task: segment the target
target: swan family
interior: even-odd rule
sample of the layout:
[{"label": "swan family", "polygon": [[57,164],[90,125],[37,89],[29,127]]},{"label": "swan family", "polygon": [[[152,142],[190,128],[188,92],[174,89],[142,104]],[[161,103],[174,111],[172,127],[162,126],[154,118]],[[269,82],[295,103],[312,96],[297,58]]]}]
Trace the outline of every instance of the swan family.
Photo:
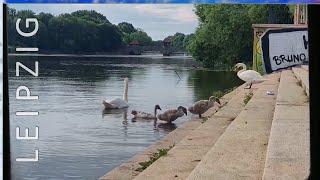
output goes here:
[{"label": "swan family", "polygon": [[[159,120],[164,121],[168,123],[171,123],[177,119],[185,115],[187,116],[187,111],[193,114],[195,114],[202,118],[202,114],[215,105],[216,102],[221,107],[220,99],[212,95],[208,100],[201,100],[196,102],[191,106],[188,109],[183,106],[179,106],[175,109],[169,109],[159,115],[157,111],[162,110],[159,105],[155,105],[153,114],[141,111],[132,110],[131,114],[133,115],[133,119],[153,119],[156,123],[158,119]],[[255,71],[246,69],[246,65],[242,63],[237,63],[235,66],[235,70],[237,71],[237,75],[241,80],[245,81],[246,85],[250,87],[244,87],[250,89],[253,84],[265,81],[261,74]],[[103,100],[103,104],[106,110],[129,108],[128,101],[128,78],[124,78],[124,91],[122,99],[118,98],[109,101],[107,100]]]}]

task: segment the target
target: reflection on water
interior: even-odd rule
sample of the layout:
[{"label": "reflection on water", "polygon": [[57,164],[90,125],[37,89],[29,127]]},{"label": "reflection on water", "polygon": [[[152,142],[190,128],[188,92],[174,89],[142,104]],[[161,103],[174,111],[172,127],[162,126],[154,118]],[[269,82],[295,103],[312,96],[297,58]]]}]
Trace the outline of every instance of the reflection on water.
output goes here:
[{"label": "reflection on water", "polygon": [[[241,84],[233,72],[218,72],[192,69],[197,63],[190,59],[132,58],[118,58],[106,57],[100,58],[88,57],[84,58],[58,57],[11,57],[9,59],[9,79],[11,132],[15,132],[16,125],[22,129],[28,127],[33,135],[35,125],[39,126],[40,139],[28,142],[15,140],[15,134],[11,133],[12,146],[13,178],[22,177],[29,179],[96,179],[118,165],[124,162],[135,154],[141,151],[190,119],[191,115],[185,116],[178,119],[172,124],[166,124],[159,122],[155,130],[153,120],[149,121],[132,120],[130,112],[134,109],[140,111],[153,112],[155,103],[162,107],[162,112],[168,109],[174,109],[181,105],[188,107],[194,102],[203,98],[207,99],[214,91],[232,87]],[[122,97],[124,77],[129,77],[129,109],[103,111],[102,99]],[[29,67],[34,67],[34,61],[29,61],[30,59],[39,61],[39,77],[35,78],[23,72],[20,77],[15,77],[15,61],[19,60]],[[38,101],[29,101],[15,100],[15,89],[21,85],[29,86],[32,94],[40,96]],[[15,163],[14,158],[21,156],[30,156],[35,148],[39,148],[39,163]],[[30,110],[39,111],[39,117],[16,117],[14,113],[19,110]]]},{"label": "reflection on water", "polygon": [[111,117],[116,118],[120,118],[121,116],[124,121],[125,121],[129,118],[127,117],[128,115],[128,108],[124,108],[122,109],[104,109],[102,110],[102,114],[103,118],[106,118],[107,119]]},{"label": "reflection on water", "polygon": [[158,123],[157,126],[158,129],[162,129],[162,130],[171,132],[173,130],[177,128],[177,125],[174,123]]}]

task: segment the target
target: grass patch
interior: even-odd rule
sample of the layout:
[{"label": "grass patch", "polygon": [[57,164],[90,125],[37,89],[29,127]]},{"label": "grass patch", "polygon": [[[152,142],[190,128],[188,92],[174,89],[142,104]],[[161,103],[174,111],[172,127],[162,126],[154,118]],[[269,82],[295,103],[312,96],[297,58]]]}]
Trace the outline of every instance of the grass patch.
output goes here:
[{"label": "grass patch", "polygon": [[251,92],[247,94],[246,94],[244,98],[243,102],[245,105],[249,102],[253,95],[253,93]]},{"label": "grass patch", "polygon": [[219,90],[214,92],[213,91],[212,95],[218,98],[221,98],[225,93],[223,91]]},{"label": "grass patch", "polygon": [[201,123],[202,123],[206,122],[209,118],[210,117],[204,117],[201,119]]},{"label": "grass patch", "polygon": [[300,79],[297,83],[298,86],[302,87],[302,81]]},{"label": "grass patch", "polygon": [[148,167],[154,162],[160,158],[161,157],[167,155],[168,151],[174,146],[170,146],[169,148],[158,149],[158,152],[153,153],[150,158],[149,161],[141,162],[138,164],[142,167],[137,168],[136,171],[142,172],[144,170]]}]

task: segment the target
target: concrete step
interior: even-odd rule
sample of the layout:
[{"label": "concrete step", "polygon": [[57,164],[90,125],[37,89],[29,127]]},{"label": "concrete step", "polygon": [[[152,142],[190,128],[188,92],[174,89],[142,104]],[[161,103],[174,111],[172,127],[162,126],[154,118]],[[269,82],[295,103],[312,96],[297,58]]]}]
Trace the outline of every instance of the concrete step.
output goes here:
[{"label": "concrete step", "polygon": [[[298,81],[290,70],[282,71],[278,94],[275,110],[268,146],[265,167],[263,177],[264,180],[275,179],[308,179],[310,163],[309,160],[310,156],[309,126],[309,104],[308,99],[303,90],[298,84]],[[298,74],[299,68],[294,70]]]},{"label": "concrete step", "polygon": [[[244,109],[229,126],[217,141],[187,178],[190,180],[206,180],[219,179],[223,180],[242,179],[261,179],[264,167],[268,141],[274,112],[274,107],[278,90],[280,73],[276,73],[265,77],[269,80],[261,83],[251,99]],[[272,91],[275,95],[267,95],[267,91]]]},{"label": "concrete step", "polygon": [[305,91],[308,97],[309,97],[309,75],[308,70],[305,69],[307,68],[300,67],[298,68],[294,67],[293,69],[292,67],[292,70],[294,74],[303,88]]},{"label": "concrete step", "polygon": [[[162,139],[150,146],[145,150],[143,152],[139,153],[124,163],[110,171],[102,177],[99,178],[102,180],[129,180],[133,179],[141,173],[135,170],[140,167],[139,163],[142,162],[148,161],[150,156],[154,153],[158,152],[158,149],[165,149],[178,143],[194,130],[198,128],[202,124],[202,120],[198,119],[199,118],[195,118],[189,121],[188,121],[170,133]],[[228,103],[228,106],[233,106],[235,100],[231,100],[238,94],[243,91],[244,85],[237,87],[234,91],[227,94],[222,97],[222,103]],[[206,117],[210,117],[216,112],[217,108],[211,108],[202,116]],[[238,107],[233,107],[236,108]]]},{"label": "concrete step", "polygon": [[223,133],[228,126],[238,115],[242,111],[244,107],[243,99],[246,92],[243,85],[238,88],[239,91],[236,95],[232,97],[228,103],[212,116],[209,117],[203,124],[193,131],[178,143],[169,151],[167,155],[162,157],[155,162],[137,176],[134,180],[145,180],[150,179],[154,180],[173,179],[186,179],[191,172],[202,159],[203,157],[211,148]]}]

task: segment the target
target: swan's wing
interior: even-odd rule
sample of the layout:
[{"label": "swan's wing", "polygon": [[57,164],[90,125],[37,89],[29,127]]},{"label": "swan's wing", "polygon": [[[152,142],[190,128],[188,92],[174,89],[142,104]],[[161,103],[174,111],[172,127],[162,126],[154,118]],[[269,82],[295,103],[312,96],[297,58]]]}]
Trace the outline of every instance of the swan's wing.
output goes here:
[{"label": "swan's wing", "polygon": [[244,81],[248,82],[261,81],[263,80],[263,78],[260,73],[257,72],[253,70],[247,70],[239,74],[239,78]]},{"label": "swan's wing", "polygon": [[150,119],[155,118],[155,116],[149,113],[138,111],[137,114],[138,119],[139,118]]},{"label": "swan's wing", "polygon": [[171,117],[175,116],[176,115],[178,110],[176,109],[172,109],[174,110],[168,110],[163,113],[158,115],[158,117],[160,120],[164,120],[167,121],[171,119]]},{"label": "swan's wing", "polygon": [[117,99],[114,99],[108,102],[108,103],[113,105],[114,106],[118,108],[124,108],[128,107],[127,101],[126,103],[124,100],[123,100],[119,98],[115,98]]},{"label": "swan's wing", "polygon": [[193,108],[196,113],[200,113],[201,114],[207,110],[209,106],[208,105],[208,100],[201,100],[195,103]]},{"label": "swan's wing", "polygon": [[103,105],[104,105],[106,109],[113,109],[114,108],[113,105],[109,103],[105,100],[103,100]]}]

